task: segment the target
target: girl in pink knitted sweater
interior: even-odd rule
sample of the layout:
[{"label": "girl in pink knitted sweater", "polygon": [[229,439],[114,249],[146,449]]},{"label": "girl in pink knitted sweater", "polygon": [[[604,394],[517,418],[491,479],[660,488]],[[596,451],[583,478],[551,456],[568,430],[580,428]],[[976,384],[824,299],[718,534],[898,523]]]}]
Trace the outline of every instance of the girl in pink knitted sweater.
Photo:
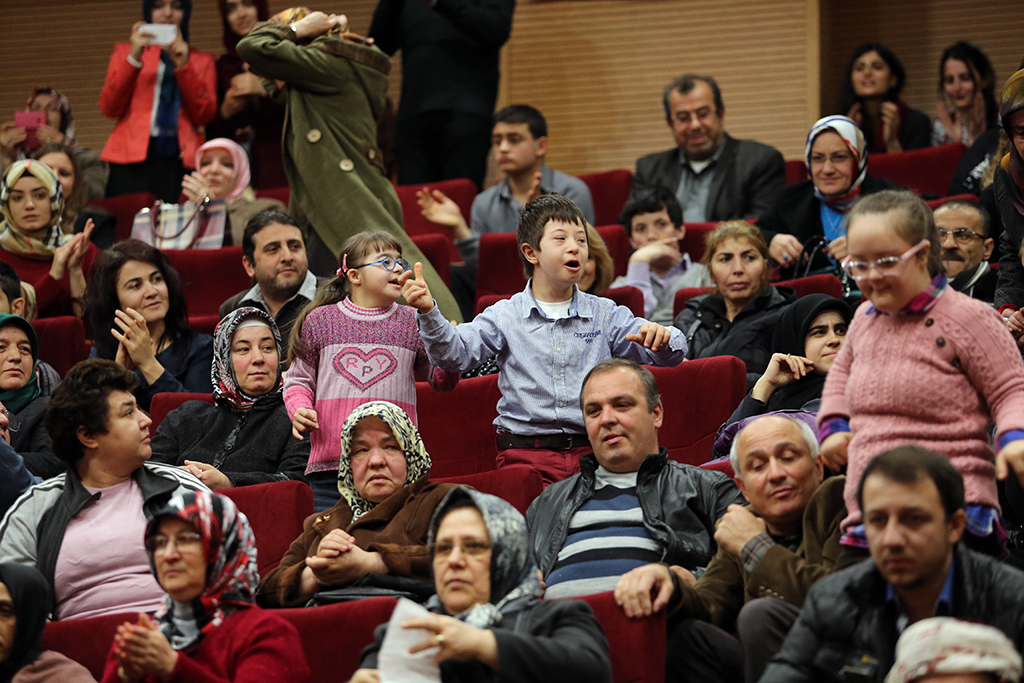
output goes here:
[{"label": "girl in pink knitted sweater", "polygon": [[[967,543],[994,554],[1003,551],[996,480],[1013,471],[1024,480],[1024,364],[1003,319],[990,306],[951,289],[943,273],[940,242],[931,210],[923,201],[907,192],[884,191],[862,199],[852,211],[847,236],[849,253],[842,266],[858,283],[866,301],[856,310],[846,341],[826,379],[818,419],[822,437],[822,455],[831,469],[848,468],[844,497],[849,514],[842,524],[844,545],[867,548],[855,491],[865,466],[874,456],[908,442],[947,455],[963,476],[968,507]],[[995,421],[998,456],[990,444],[988,428]]]},{"label": "girl in pink knitted sweater", "polygon": [[386,232],[366,231],[351,237],[343,247],[336,278],[323,287],[298,318],[290,341],[288,370],[284,382],[284,400],[293,422],[293,433],[298,440],[310,433],[311,451],[306,473],[314,492],[314,504],[317,511],[333,507],[340,495],[337,488],[341,428],[348,414],[360,404],[383,399],[401,407],[417,424],[415,374],[427,380],[435,390],[450,391],[457,385],[459,374],[434,368],[429,361],[417,329],[414,309],[397,304],[409,265],[401,257],[401,244]]}]

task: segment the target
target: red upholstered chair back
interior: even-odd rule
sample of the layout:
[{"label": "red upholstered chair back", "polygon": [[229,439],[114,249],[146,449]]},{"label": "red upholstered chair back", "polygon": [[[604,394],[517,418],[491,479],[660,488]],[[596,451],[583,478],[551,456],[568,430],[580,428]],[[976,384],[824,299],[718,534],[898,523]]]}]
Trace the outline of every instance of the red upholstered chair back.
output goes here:
[{"label": "red upholstered chair back", "polygon": [[39,358],[48,363],[64,378],[69,369],[77,363],[88,358],[89,350],[83,320],[73,316],[50,317],[31,321],[39,342]]},{"label": "red upholstered chair back", "polygon": [[873,176],[885,178],[925,196],[942,197],[946,195],[949,184],[967,149],[962,143],[951,144],[890,154],[871,154],[868,159],[868,173]]},{"label": "red upholstered chair back", "polygon": [[789,184],[805,180],[809,178],[807,167],[803,160],[788,160],[785,162],[786,174],[786,183]]},{"label": "red upholstered chair back", "polygon": [[496,429],[492,423],[497,416],[497,402],[501,395],[497,385],[497,374],[461,380],[454,391],[444,393],[436,392],[425,382],[416,382],[418,427],[426,448],[432,459],[431,478],[452,477],[494,470],[496,454]]},{"label": "red upholstered chair back", "polygon": [[515,233],[485,233],[480,237],[476,289],[477,298],[488,295],[501,294],[513,294],[524,289],[526,282],[520,257]]},{"label": "red upholstered chair back", "polygon": [[65,620],[48,622],[45,627],[42,646],[43,650],[52,650],[60,653],[84,666],[99,681],[102,677],[107,656],[111,648],[117,627],[127,621],[134,623],[138,620],[138,613],[125,613],[92,618]]},{"label": "red upholstered chair back", "polygon": [[665,419],[658,435],[660,445],[668,449],[669,459],[693,465],[700,465],[710,459],[717,430],[731,415],[746,393],[746,370],[744,362],[730,355],[685,361],[675,367],[649,367],[657,380],[664,407]]},{"label": "red upholstered chair back", "polygon": [[796,291],[798,298],[813,293],[819,293],[838,298],[842,298],[842,284],[837,276],[829,274],[821,274],[773,283],[774,286],[783,286],[792,288]]},{"label": "red upholstered chair back", "polygon": [[711,461],[704,463],[699,466],[703,469],[713,470],[721,472],[725,474],[730,478],[734,478],[734,473],[730,459],[721,460]]},{"label": "red upholstered chair back", "polygon": [[643,294],[639,289],[629,286],[623,286],[625,287],[611,288],[605,291],[601,296],[608,298],[612,300],[619,305],[625,306],[631,310],[634,316],[641,317],[645,316]]},{"label": "red upholstered chair back", "polygon": [[952,200],[964,200],[976,203],[978,202],[978,197],[972,194],[966,193],[964,194],[954,195],[926,201],[930,208],[934,210],[940,206]]},{"label": "red upholstered chair back", "polygon": [[449,247],[451,240],[447,240],[440,234],[433,234],[426,233],[418,235],[410,236],[410,238],[423,253],[441,277],[445,284],[450,286],[450,269],[451,263]]},{"label": "red upholstered chair back", "polygon": [[624,169],[618,169],[599,173],[578,176],[590,188],[595,214],[595,225],[608,225],[616,222],[630,194],[633,179],[631,171]]},{"label": "red upholstered chair back", "polygon": [[[695,297],[710,293],[715,291],[716,287],[690,287],[678,289],[674,297],[673,310],[673,319],[685,308],[686,302]],[[687,331],[683,330],[684,334]]]},{"label": "red upholstered chair back", "polygon": [[335,683],[348,680],[358,668],[362,649],[373,642],[376,627],[388,621],[397,601],[389,597],[379,597],[316,607],[281,609],[274,612],[294,625],[299,632],[308,664],[313,673],[309,683]]},{"label": "red upholstered chair back", "polygon": [[629,238],[624,227],[618,224],[609,224],[595,228],[602,238],[612,258],[614,266],[614,273],[617,278],[626,274],[629,258],[631,254],[631,246]]},{"label": "red upholstered chair back", "polygon": [[705,248],[706,237],[719,224],[714,222],[698,222],[694,223],[685,223],[685,233],[680,243],[680,250],[688,254],[693,262],[699,262],[703,256]]},{"label": "red upholstered chair back", "polygon": [[416,196],[417,191],[423,188],[439,190],[451,199],[458,205],[467,224],[470,224],[472,203],[477,193],[476,185],[468,179],[454,179],[419,185],[400,185],[395,187],[402,208],[405,231],[411,236],[426,234],[437,234],[444,238],[447,244],[450,262],[461,262],[462,260],[455,245],[451,233],[447,228],[433,224],[422,215]]},{"label": "red upholstered chair back", "polygon": [[85,207],[87,211],[89,205],[101,207],[110,213],[115,219],[114,240],[118,241],[128,239],[131,235],[132,227],[135,215],[143,208],[152,208],[157,201],[157,197],[149,192],[139,192],[108,198],[90,200]]},{"label": "red upholstered chair back", "polygon": [[212,394],[184,392],[178,393],[165,392],[155,394],[151,400],[150,415],[152,422],[150,426],[150,434],[154,435],[159,425],[168,413],[182,405],[185,401],[196,400],[201,400],[211,404],[214,403]]},{"label": "red upholstered chair back", "polygon": [[582,597],[593,610],[604,631],[609,643],[609,653],[611,661],[613,683],[663,683],[665,674],[666,618],[664,610],[650,617],[630,620],[616,603],[612,591]]},{"label": "red upholstered chair back", "polygon": [[278,565],[293,541],[302,534],[304,520],[314,512],[312,490],[306,483],[289,480],[217,490],[217,492],[231,499],[247,518],[256,540],[259,573],[262,577]]},{"label": "red upholstered chair back", "polygon": [[497,496],[510,503],[524,515],[531,502],[543,491],[544,485],[540,473],[527,465],[512,465],[498,470],[438,479],[431,476],[432,481],[470,486],[481,492]]},{"label": "red upholstered chair back", "polygon": [[252,280],[246,273],[242,264],[242,246],[234,246],[214,249],[162,250],[179,273],[188,305],[190,325],[194,331],[212,333],[219,319],[218,309],[226,299],[252,286]]},{"label": "red upholstered chair back", "polygon": [[290,201],[290,186],[282,186],[284,187],[271,188],[267,188],[260,190],[255,190],[256,196],[260,198],[275,199],[280,201],[286,206],[288,206]]},{"label": "red upholstered chair back", "polygon": [[511,298],[513,294],[493,294],[489,295],[483,296],[477,298],[475,306],[475,315],[478,315],[490,306],[499,301]]}]

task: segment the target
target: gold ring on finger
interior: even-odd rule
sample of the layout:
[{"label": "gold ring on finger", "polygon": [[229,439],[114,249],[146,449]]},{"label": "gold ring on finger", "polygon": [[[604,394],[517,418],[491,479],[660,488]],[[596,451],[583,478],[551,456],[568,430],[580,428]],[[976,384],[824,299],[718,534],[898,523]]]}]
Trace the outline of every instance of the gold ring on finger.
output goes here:
[{"label": "gold ring on finger", "polygon": [[438,634],[435,638],[436,642],[439,647],[444,645],[444,644],[446,640],[445,636],[442,634]]}]

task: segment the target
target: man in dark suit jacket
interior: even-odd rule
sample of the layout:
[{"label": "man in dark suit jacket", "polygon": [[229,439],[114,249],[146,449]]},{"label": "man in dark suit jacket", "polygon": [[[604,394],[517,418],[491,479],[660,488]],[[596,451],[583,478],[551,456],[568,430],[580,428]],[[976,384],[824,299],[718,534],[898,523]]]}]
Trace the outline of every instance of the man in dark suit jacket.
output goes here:
[{"label": "man in dark suit jacket", "polygon": [[723,131],[725,111],[719,87],[712,77],[686,74],[667,86],[662,97],[666,118],[677,144],[676,148],[638,159],[633,192],[660,184],[675,193],[684,209],[684,221],[694,222],[757,218],[771,207],[775,195],[785,184],[785,163],[781,154],[770,146],[747,140],[736,140]]},{"label": "man in dark suit jacket", "polygon": [[988,264],[994,247],[994,240],[990,235],[990,217],[984,208],[973,201],[962,199],[954,199],[943,204],[934,210],[934,218],[939,231],[942,250],[942,260],[951,286],[956,290],[991,304],[994,300],[997,272]]}]

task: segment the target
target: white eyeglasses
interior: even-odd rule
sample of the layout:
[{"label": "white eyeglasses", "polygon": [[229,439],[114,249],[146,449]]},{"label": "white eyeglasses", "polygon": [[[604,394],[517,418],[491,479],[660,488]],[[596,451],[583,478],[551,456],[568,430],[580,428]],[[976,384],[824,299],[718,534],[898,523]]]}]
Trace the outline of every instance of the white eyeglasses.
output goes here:
[{"label": "white eyeglasses", "polygon": [[841,266],[850,277],[858,281],[867,277],[872,268],[876,268],[882,276],[892,276],[898,274],[904,263],[910,259],[922,249],[929,242],[925,238],[898,257],[894,256],[885,257],[872,261],[853,261],[849,255],[843,260]]}]

